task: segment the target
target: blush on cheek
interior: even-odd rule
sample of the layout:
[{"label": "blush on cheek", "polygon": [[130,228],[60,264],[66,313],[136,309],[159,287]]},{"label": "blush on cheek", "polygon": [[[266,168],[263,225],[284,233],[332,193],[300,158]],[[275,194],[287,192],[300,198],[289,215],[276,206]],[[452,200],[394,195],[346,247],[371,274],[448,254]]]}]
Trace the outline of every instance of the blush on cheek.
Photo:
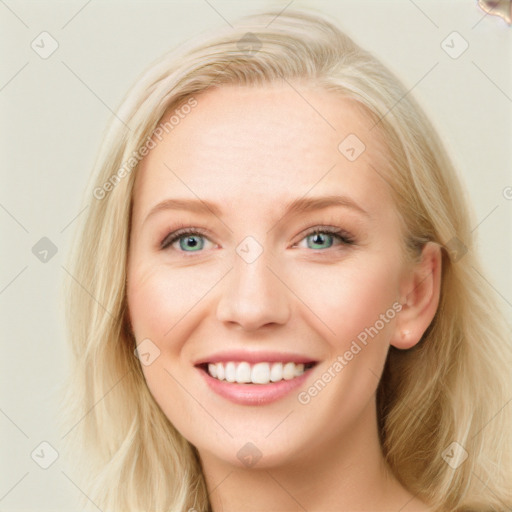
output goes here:
[{"label": "blush on cheek", "polygon": [[146,274],[142,273],[133,276],[128,292],[128,304],[133,328],[137,338],[153,337],[157,339],[162,339],[177,321],[185,299],[180,295],[180,291],[188,287],[180,287],[179,283],[174,280],[167,278],[155,270]]},{"label": "blush on cheek", "polygon": [[[374,337],[379,334],[379,340],[388,333],[396,315],[392,307],[395,299],[390,290],[394,289],[393,278],[393,270],[385,265],[366,266],[350,265],[333,271],[333,267],[328,267],[324,270],[304,268],[301,272],[301,287],[296,287],[297,293],[307,305],[310,312],[304,309],[304,314],[314,320],[322,337],[328,340],[335,351],[344,351],[351,342],[359,336],[362,340],[369,329]],[[373,328],[377,321],[378,333]],[[380,319],[384,314],[384,320]],[[385,314],[390,310],[390,314]]]}]

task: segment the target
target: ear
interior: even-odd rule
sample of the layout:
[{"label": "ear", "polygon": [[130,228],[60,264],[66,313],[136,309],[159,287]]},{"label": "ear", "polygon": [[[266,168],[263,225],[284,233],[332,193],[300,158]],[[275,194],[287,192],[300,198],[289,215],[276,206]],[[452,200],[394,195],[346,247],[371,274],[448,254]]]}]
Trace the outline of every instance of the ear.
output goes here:
[{"label": "ear", "polygon": [[402,309],[397,317],[396,328],[391,341],[391,345],[400,349],[408,349],[417,344],[432,321],[437,310],[440,298],[442,261],[441,247],[433,242],[428,242],[423,247],[420,259],[409,268],[404,275],[400,289]]}]

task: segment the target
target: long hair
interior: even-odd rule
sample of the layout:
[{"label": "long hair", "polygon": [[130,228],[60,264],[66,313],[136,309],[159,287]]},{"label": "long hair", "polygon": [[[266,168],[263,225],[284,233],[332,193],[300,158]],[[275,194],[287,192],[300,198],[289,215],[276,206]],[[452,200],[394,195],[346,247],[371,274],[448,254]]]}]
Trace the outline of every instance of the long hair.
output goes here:
[{"label": "long hair", "polygon": [[383,454],[396,476],[409,491],[440,511],[503,510],[512,505],[510,376],[511,350],[505,337],[506,324],[485,281],[474,246],[471,228],[473,221],[461,183],[434,129],[410,94],[390,71],[322,16],[301,11],[258,14],[244,18],[235,27],[204,35],[166,54],[141,75],[120,106],[105,135],[84,203],[84,221],[74,241],[67,271],[67,316],[72,362],[62,413],[65,437],[88,498],[105,511],[208,511],[211,506],[197,451],[171,424],[148,391],[138,358],[134,354],[135,342],[127,323],[126,278],[133,184],[144,146],[149,151],[155,130],[173,130],[172,122],[160,127],[162,117],[174,109],[182,115],[201,103],[201,92],[226,84],[253,85],[300,81],[334,91],[358,104],[385,142],[390,155],[383,173],[391,187],[403,227],[404,253],[412,257],[426,241],[435,241],[443,247],[441,299],[435,317],[419,343],[411,350],[390,349],[377,395],[377,408]]}]

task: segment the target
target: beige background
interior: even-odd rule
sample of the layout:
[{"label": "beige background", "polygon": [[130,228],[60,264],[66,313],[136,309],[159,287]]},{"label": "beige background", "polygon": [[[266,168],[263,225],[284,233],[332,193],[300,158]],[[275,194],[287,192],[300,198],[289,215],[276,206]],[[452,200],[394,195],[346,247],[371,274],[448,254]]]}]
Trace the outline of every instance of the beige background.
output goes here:
[{"label": "beige background", "polygon": [[[44,440],[58,452],[61,441],[56,426],[57,390],[67,370],[67,352],[59,294],[67,246],[81,210],[81,196],[106,124],[127,89],[146,66],[167,49],[201,31],[234,21],[238,16],[266,7],[285,7],[291,2],[205,0],[175,1],[103,1],[35,2],[7,0],[0,2],[1,66],[0,72],[1,148],[0,224],[2,243],[2,263],[0,267],[0,301],[2,342],[0,412],[1,452],[0,511],[77,511],[76,502],[82,491],[73,484],[74,476],[63,457],[44,470],[29,455]],[[312,6],[331,15],[357,42],[380,57],[413,91],[438,128],[461,173],[474,205],[477,222],[475,226],[487,272],[481,286],[493,288],[506,315],[512,320],[512,187],[511,165],[512,117],[512,30],[499,18],[485,15],[472,0],[330,1],[296,1],[289,6]],[[60,46],[48,59],[42,59],[30,46],[43,30],[49,32]],[[457,59],[450,57],[440,44],[455,30],[470,46]],[[42,237],[48,237],[59,251],[44,264],[32,253],[32,248]],[[49,461],[50,447],[37,448],[40,462]],[[464,41],[451,38],[448,43],[457,50]]]}]

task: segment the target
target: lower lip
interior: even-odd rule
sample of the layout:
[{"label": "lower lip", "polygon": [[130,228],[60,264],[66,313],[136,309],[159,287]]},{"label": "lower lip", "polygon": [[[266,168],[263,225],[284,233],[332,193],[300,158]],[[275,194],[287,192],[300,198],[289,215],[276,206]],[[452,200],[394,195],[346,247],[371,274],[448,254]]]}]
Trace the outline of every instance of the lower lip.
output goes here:
[{"label": "lower lip", "polygon": [[303,384],[311,372],[312,368],[307,370],[301,375],[289,380],[282,380],[274,383],[262,384],[248,384],[232,383],[225,381],[221,381],[210,376],[208,372],[201,369],[199,370],[211,390],[234,403],[244,405],[264,405],[278,400],[289,394]]}]

